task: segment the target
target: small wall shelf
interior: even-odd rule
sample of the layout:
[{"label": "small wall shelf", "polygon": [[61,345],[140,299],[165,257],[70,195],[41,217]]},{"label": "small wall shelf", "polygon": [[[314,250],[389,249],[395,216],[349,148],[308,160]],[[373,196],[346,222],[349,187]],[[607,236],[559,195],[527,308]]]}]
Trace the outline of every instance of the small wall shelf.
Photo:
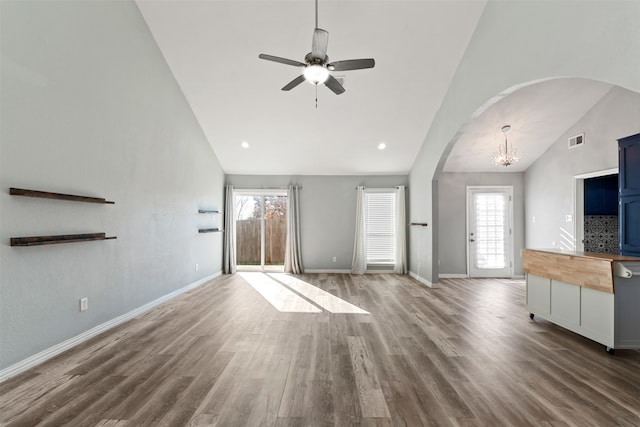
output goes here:
[{"label": "small wall shelf", "polygon": [[84,196],[66,194],[24,189],[14,188],[10,188],[10,195],[22,196],[40,198],[63,200],[82,202],[105,204],[116,204],[112,201],[108,201],[103,198],[90,197]]},{"label": "small wall shelf", "polygon": [[[213,228],[201,228],[197,231],[200,233],[209,233],[221,232],[225,231],[215,227],[211,227]],[[209,214],[218,215],[222,213],[218,210],[212,209],[199,209],[198,212],[200,214]],[[217,225],[217,220],[214,220],[214,225]]]},{"label": "small wall shelf", "polygon": [[105,233],[88,233],[86,234],[58,235],[45,236],[17,237],[11,238],[11,246],[29,246],[46,245],[64,243],[82,242],[91,241],[116,239],[116,236],[106,237]]},{"label": "small wall shelf", "polygon": [[221,232],[225,231],[217,228],[207,228],[205,229],[199,229],[198,232],[201,233],[207,233],[217,232]]}]

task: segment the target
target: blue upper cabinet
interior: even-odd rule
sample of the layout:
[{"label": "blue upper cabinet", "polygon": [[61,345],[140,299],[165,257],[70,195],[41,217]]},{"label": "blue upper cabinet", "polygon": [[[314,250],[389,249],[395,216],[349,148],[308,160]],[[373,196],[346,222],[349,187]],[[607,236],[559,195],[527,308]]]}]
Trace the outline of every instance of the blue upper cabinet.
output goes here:
[{"label": "blue upper cabinet", "polygon": [[595,215],[618,216],[619,191],[618,174],[604,176],[584,179],[584,216],[590,216]]},{"label": "blue upper cabinet", "polygon": [[620,255],[640,256],[640,134],[636,134],[619,140],[619,216],[620,236]]}]

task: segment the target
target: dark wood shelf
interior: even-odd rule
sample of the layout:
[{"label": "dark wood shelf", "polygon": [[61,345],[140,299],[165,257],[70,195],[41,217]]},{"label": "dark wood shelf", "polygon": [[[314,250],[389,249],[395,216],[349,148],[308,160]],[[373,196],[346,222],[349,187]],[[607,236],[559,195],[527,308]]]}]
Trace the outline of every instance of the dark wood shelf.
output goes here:
[{"label": "dark wood shelf", "polygon": [[22,196],[40,198],[72,201],[105,204],[116,204],[112,201],[108,201],[103,198],[90,197],[58,193],[40,191],[34,190],[14,188],[10,188],[10,195]]},{"label": "dark wood shelf", "polygon": [[198,213],[209,213],[217,214],[221,213],[217,210],[207,210],[202,209],[198,210]]},{"label": "dark wood shelf", "polygon": [[217,228],[208,228],[206,229],[199,229],[198,232],[201,233],[207,233],[217,232],[221,232],[225,231]]},{"label": "dark wood shelf", "polygon": [[118,237],[114,236],[106,237],[105,233],[89,233],[85,234],[59,235],[44,236],[18,237],[11,238],[11,246],[29,246],[46,245],[64,243],[83,242],[90,241],[115,239]]}]

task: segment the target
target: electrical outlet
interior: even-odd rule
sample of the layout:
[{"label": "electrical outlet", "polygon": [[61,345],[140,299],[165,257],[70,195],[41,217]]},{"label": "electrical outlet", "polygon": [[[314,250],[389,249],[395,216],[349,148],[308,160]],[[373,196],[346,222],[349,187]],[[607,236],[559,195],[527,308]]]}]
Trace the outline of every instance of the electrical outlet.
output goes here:
[{"label": "electrical outlet", "polygon": [[334,263],[338,262],[337,261],[337,257],[335,256],[333,256],[332,261]]},{"label": "electrical outlet", "polygon": [[88,310],[88,297],[84,297],[79,300],[79,308],[81,312]]},{"label": "electrical outlet", "polygon": [[196,272],[199,271],[199,264],[196,263],[195,266],[195,270]]}]

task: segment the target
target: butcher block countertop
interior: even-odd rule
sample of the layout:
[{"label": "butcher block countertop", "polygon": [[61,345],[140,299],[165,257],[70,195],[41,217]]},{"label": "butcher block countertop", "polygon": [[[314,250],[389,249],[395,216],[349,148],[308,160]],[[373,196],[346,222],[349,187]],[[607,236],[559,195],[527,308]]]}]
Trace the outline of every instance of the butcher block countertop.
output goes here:
[{"label": "butcher block countertop", "polygon": [[596,253],[553,249],[522,249],[523,270],[527,273],[597,290],[603,292],[614,293],[614,262],[640,262],[640,258],[635,257]]}]

